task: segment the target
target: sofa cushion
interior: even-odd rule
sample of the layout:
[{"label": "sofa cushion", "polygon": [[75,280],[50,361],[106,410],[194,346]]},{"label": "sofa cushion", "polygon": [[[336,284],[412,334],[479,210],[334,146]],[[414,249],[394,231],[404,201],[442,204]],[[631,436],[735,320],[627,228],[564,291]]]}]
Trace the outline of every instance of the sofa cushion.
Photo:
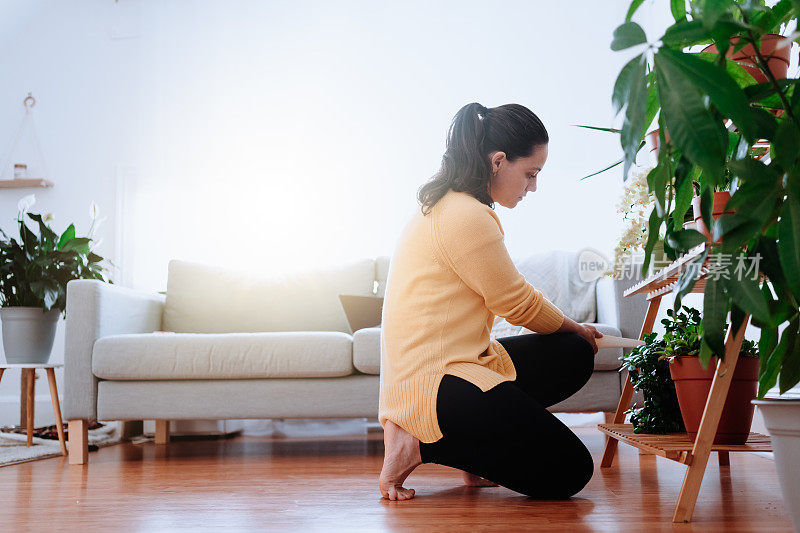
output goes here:
[{"label": "sofa cushion", "polygon": [[375,259],[365,259],[339,266],[302,270],[280,275],[265,276],[251,270],[239,270],[180,260],[170,260],[167,291],[161,329],[165,331],[195,333],[271,332],[296,331],[337,331],[349,334],[350,330],[338,297],[339,294],[372,296],[375,279]]},{"label": "sofa cushion", "polygon": [[281,332],[202,334],[158,332],[139,334],[122,334],[103,337],[95,341],[92,358],[92,370],[95,376],[102,379],[117,380],[231,379],[260,378],[310,378],[347,376],[353,373],[351,335],[339,332]]},{"label": "sofa cushion", "polygon": [[358,330],[353,335],[353,363],[356,369],[361,372],[367,374],[380,375],[380,341],[381,327],[372,327]]}]

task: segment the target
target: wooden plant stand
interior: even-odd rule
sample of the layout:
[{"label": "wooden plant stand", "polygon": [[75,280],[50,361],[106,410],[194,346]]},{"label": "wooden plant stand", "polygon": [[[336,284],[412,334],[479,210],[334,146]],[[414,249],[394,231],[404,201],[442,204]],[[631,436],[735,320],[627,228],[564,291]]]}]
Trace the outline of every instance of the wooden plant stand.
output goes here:
[{"label": "wooden plant stand", "polygon": [[[713,443],[750,316],[746,314],[742,322],[736,330],[731,326],[725,344],[724,360],[718,362],[696,439],[692,440],[688,433],[674,433],[662,435],[644,434],[635,434],[631,424],[624,424],[625,412],[630,406],[633,390],[629,375],[626,381],[612,423],[598,425],[599,430],[608,435],[600,468],[607,468],[612,465],[619,441],[631,445],[647,453],[655,454],[688,465],[673,516],[673,522],[690,522],[711,451],[718,451],[720,466],[729,465],[729,452],[759,452],[772,451],[770,437],[752,432],[744,445],[717,445]],[[646,292],[649,304],[639,339],[652,332],[662,296],[672,291],[684,267],[704,252],[706,243],[697,246],[674,262],[625,291],[624,297]],[[704,292],[705,280],[708,270],[706,261],[700,270],[692,292]]]},{"label": "wooden plant stand", "polygon": [[33,445],[34,418],[35,396],[35,373],[37,369],[45,369],[48,379],[51,399],[55,420],[55,424],[59,440],[62,455],[67,455],[67,450],[64,433],[55,375],[55,369],[63,366],[63,364],[46,364],[31,363],[29,364],[0,364],[0,380],[6,369],[20,369],[27,374],[26,407],[26,445],[29,447]]}]

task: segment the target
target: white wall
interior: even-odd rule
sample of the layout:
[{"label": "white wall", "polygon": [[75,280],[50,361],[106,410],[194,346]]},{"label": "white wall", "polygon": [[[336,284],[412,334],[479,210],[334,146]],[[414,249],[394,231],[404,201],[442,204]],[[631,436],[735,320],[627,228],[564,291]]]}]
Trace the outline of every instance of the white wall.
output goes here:
[{"label": "white wall", "polygon": [[[0,191],[0,228],[12,229],[18,198],[33,191],[38,196],[33,212],[53,212],[58,232],[74,221],[80,234],[89,230],[88,205],[95,200],[108,219],[101,228],[98,252],[123,267],[114,275],[117,282],[146,290],[164,290],[169,258],[183,258],[222,264],[254,264],[265,270],[334,263],[360,257],[391,254],[401,228],[416,205],[415,192],[439,167],[449,120],[462,105],[476,100],[490,107],[514,101],[528,106],[542,118],[551,135],[549,160],[539,179],[539,189],[512,212],[498,205],[510,253],[518,258],[537,250],[594,247],[611,256],[620,228],[613,206],[622,188],[619,170],[579,183],[578,178],[620,157],[617,137],[575,128],[573,124],[611,125],[610,95],[614,79],[628,55],[609,51],[612,30],[623,20],[629,0],[560,2],[503,1],[497,2],[313,2],[85,0],[81,1],[1,0],[0,9],[0,158],[4,154],[23,116],[22,100],[30,90],[38,100],[34,118],[54,189]],[[15,422],[19,374],[11,372],[0,386],[0,425]],[[649,1],[637,16],[653,38],[670,21],[664,8],[654,13]],[[52,361],[63,361],[63,321],[59,326]],[[51,411],[45,402],[37,411],[45,416]],[[40,386],[40,400],[47,402],[46,387]]]}]

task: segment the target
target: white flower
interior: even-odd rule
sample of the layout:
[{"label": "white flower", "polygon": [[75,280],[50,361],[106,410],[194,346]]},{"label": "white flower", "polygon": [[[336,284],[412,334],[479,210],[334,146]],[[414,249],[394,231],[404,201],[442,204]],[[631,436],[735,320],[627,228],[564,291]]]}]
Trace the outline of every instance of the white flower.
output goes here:
[{"label": "white flower", "polygon": [[18,210],[21,214],[26,212],[34,205],[36,200],[35,198],[35,194],[29,194],[21,199],[18,203]]},{"label": "white flower", "polygon": [[88,237],[92,238],[103,221],[107,219],[108,218],[107,216],[100,219],[93,219],[93,220],[88,233]]},{"label": "white flower", "polygon": [[99,208],[97,204],[93,201],[92,203],[91,201],[89,213],[92,220],[96,219],[99,213]]},{"label": "white flower", "polygon": [[54,215],[51,213],[47,213],[47,214],[43,216],[42,220],[45,221],[49,221],[54,219]]}]

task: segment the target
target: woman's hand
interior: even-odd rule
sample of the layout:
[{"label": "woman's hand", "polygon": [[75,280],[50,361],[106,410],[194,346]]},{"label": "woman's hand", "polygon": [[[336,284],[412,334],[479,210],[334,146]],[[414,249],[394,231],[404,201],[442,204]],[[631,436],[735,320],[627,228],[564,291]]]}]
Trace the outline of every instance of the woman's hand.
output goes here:
[{"label": "woman's hand", "polygon": [[577,324],[583,329],[578,333],[582,336],[592,345],[593,350],[596,355],[598,348],[595,339],[603,337],[603,334],[597,330],[594,326],[587,324]]},{"label": "woman's hand", "polygon": [[603,334],[598,331],[594,326],[587,324],[580,324],[565,316],[564,321],[558,332],[571,332],[576,333],[586,339],[592,346],[594,354],[597,354],[598,348],[595,339],[603,337]]}]

